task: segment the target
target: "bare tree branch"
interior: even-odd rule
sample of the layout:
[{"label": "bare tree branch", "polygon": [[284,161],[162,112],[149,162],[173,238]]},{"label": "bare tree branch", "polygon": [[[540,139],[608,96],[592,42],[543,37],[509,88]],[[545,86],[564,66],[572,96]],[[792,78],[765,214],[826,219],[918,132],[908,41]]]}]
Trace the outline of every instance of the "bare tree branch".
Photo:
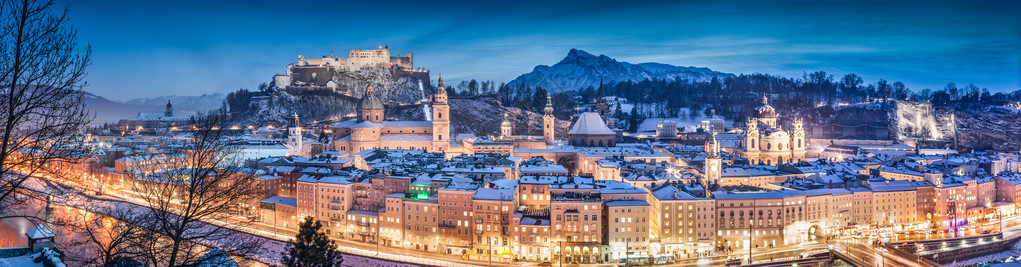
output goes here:
[{"label": "bare tree branch", "polygon": [[48,167],[64,166],[53,162],[82,160],[86,151],[82,145],[82,131],[92,117],[85,109],[82,99],[82,88],[87,84],[84,80],[86,66],[90,65],[91,47],[80,48],[76,40],[76,31],[71,27],[67,9],[55,10],[53,1],[17,0],[0,0],[0,214],[13,215],[24,202],[14,195],[24,195],[23,183],[31,176],[43,174],[63,175]]}]

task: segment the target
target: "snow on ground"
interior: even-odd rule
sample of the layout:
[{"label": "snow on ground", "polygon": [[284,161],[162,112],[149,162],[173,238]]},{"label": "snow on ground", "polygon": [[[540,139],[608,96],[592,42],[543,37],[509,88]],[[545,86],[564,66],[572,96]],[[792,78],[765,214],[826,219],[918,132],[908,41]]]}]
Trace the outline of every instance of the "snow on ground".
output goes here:
[{"label": "snow on ground", "polygon": [[0,258],[0,267],[25,267],[40,266],[44,266],[42,262],[34,263],[32,255],[25,255],[23,256],[14,257],[6,258]]},{"label": "snow on ground", "polygon": [[55,256],[55,253],[48,248],[45,248],[38,253],[32,253],[20,256],[4,258],[0,258],[0,267],[24,267],[45,266],[42,259],[39,263],[34,262],[34,259],[46,253],[45,257],[48,257],[55,267],[67,267],[60,259]]}]

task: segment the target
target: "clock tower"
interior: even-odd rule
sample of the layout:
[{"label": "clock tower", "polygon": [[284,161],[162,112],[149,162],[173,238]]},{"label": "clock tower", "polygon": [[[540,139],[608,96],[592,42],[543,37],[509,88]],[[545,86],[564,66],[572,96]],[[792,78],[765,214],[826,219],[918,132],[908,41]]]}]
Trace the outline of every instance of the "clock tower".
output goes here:
[{"label": "clock tower", "polygon": [[719,184],[721,178],[722,166],[722,160],[719,154],[720,146],[714,133],[705,145],[705,150],[706,154],[704,167],[705,181],[703,185],[706,190],[706,197],[710,196],[710,185]]}]

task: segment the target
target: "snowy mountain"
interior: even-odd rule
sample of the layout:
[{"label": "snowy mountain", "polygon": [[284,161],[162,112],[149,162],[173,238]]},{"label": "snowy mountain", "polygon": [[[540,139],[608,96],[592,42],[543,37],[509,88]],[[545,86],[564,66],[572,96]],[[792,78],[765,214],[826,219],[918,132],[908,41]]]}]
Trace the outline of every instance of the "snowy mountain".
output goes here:
[{"label": "snowy mountain", "polygon": [[736,76],[732,74],[713,71],[707,68],[689,67],[683,67],[658,63],[645,63],[635,64],[618,61],[604,55],[596,56],[581,50],[571,49],[563,60],[551,66],[541,65],[535,67],[532,72],[524,74],[511,81],[508,85],[513,86],[525,85],[530,86],[539,86],[554,92],[569,90],[577,90],[589,87],[598,87],[601,75],[604,82],[640,81],[648,79],[682,80],[699,81],[708,81],[715,77],[722,79]]},{"label": "snowy mountain", "polygon": [[92,124],[115,123],[124,118],[131,118],[136,117],[139,112],[164,112],[167,101],[170,100],[174,107],[174,114],[180,116],[186,116],[193,115],[200,111],[204,112],[220,108],[225,97],[223,94],[206,94],[199,96],[164,96],[148,98],[139,98],[121,102],[110,100],[101,96],[87,92],[83,92],[83,99],[87,108],[95,117]]},{"label": "snowy mountain", "polygon": [[119,119],[137,116],[138,112],[147,111],[162,111],[150,107],[124,103],[113,101],[97,95],[87,92],[83,92],[82,98],[87,110],[95,117],[91,123],[95,125],[106,123],[117,123]]},{"label": "snowy mountain", "polygon": [[126,104],[150,107],[156,107],[163,108],[169,100],[173,105],[175,114],[186,115],[194,114],[199,111],[204,112],[220,108],[226,96],[220,93],[206,94],[198,96],[180,96],[174,95],[132,99],[123,102]]}]

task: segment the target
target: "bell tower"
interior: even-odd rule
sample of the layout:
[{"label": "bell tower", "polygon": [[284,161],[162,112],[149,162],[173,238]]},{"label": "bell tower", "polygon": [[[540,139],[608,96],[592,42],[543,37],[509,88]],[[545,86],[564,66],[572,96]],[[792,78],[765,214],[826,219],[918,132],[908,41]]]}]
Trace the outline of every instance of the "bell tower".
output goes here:
[{"label": "bell tower", "polygon": [[709,197],[711,193],[710,186],[719,183],[722,175],[722,160],[719,153],[720,147],[715,134],[713,134],[710,140],[707,141],[704,148],[706,154],[704,167],[705,181],[706,196]]},{"label": "bell tower", "polygon": [[169,99],[168,98],[168,103],[166,104],[165,117],[173,117],[173,107]]},{"label": "bell tower", "polygon": [[553,144],[555,140],[555,118],[553,115],[553,109],[551,100],[551,96],[547,93],[547,101],[545,109],[544,107],[543,126],[543,135],[544,139],[547,144]]},{"label": "bell tower", "polygon": [[450,143],[450,129],[449,106],[447,102],[447,93],[444,87],[442,77],[438,77],[438,86],[433,97],[432,110],[432,123],[433,131],[432,146],[433,148],[431,152],[443,152],[448,150]]},{"label": "bell tower", "polygon": [[305,156],[303,152],[302,128],[299,122],[299,118],[295,111],[292,111],[292,120],[288,126],[287,130],[288,136],[287,135],[288,144],[287,142],[288,152],[288,156]]},{"label": "bell tower", "polygon": [[758,120],[753,118],[749,118],[747,122],[747,128],[745,134],[745,151],[758,151],[759,149],[758,144],[759,132],[757,128],[758,126]]},{"label": "bell tower", "polygon": [[803,119],[799,118],[794,120],[793,125],[793,130],[791,134],[791,138],[792,138],[790,146],[792,151],[793,156],[791,160],[795,162],[803,161],[804,152],[807,150],[807,144],[805,138],[805,130],[803,126]]}]

